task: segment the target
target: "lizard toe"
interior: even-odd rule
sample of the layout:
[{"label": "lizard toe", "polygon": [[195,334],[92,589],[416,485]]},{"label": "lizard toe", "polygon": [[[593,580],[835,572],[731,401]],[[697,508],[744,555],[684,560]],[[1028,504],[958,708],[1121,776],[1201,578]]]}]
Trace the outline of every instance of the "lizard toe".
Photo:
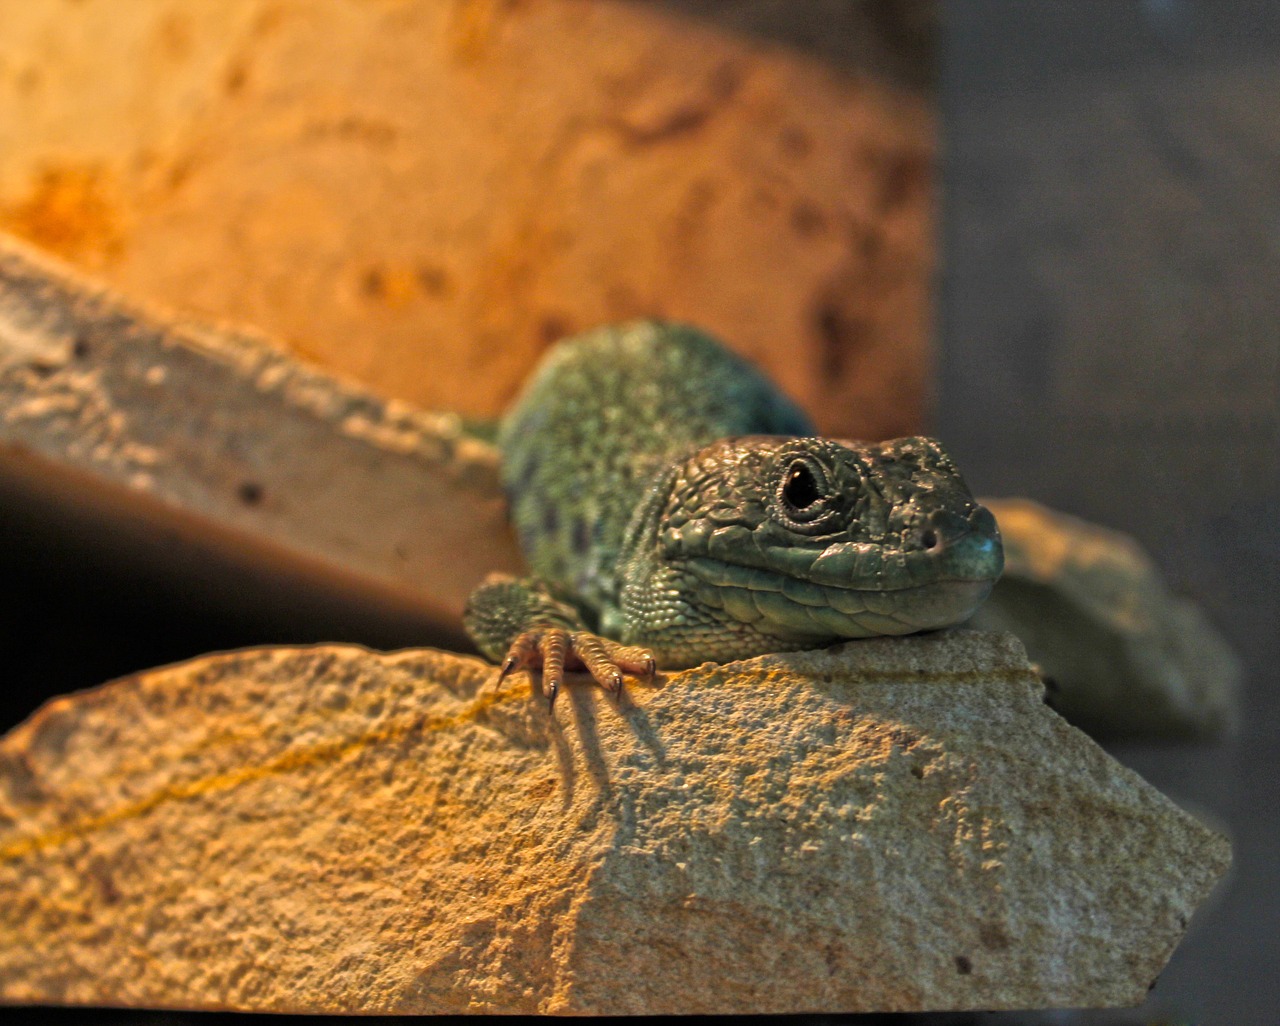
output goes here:
[{"label": "lizard toe", "polygon": [[651,651],[640,647],[623,645],[616,642],[606,641],[607,649],[610,658],[616,666],[631,675],[651,679],[656,675],[657,669],[656,659]]},{"label": "lizard toe", "polygon": [[539,645],[542,662],[542,687],[544,696],[548,699],[548,709],[553,709],[556,698],[564,679],[566,658],[570,653],[572,645],[570,632],[562,628],[547,628],[542,634]]},{"label": "lizard toe", "polygon": [[623,672],[614,662],[606,640],[589,632],[582,631],[573,633],[574,654],[580,659],[587,670],[596,681],[607,690],[615,694],[620,691],[623,681]]},{"label": "lizard toe", "polygon": [[645,649],[620,644],[587,631],[574,631],[550,625],[533,627],[523,631],[512,641],[497,675],[495,687],[500,687],[507,676],[521,669],[541,670],[541,689],[550,709],[554,709],[555,700],[565,680],[566,669],[581,667],[604,689],[615,695],[621,692],[626,674],[652,678],[656,671],[656,662],[652,653]]},{"label": "lizard toe", "polygon": [[507,677],[518,670],[533,665],[539,655],[540,631],[529,630],[519,633],[511,643],[494,682],[495,691],[499,690]]}]

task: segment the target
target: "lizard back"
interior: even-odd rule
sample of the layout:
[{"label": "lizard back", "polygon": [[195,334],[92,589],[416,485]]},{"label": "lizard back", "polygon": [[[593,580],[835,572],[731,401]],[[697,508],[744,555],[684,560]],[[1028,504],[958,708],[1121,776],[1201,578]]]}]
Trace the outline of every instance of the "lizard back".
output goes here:
[{"label": "lizard back", "polygon": [[498,440],[502,455],[502,476],[521,547],[533,574],[573,599],[593,616],[617,594],[617,559],[627,525],[657,474],[683,453],[724,437],[755,434],[808,435],[814,433],[806,416],[759,371],[706,334],[691,327],[646,321],[599,329],[556,344],[503,420]]}]

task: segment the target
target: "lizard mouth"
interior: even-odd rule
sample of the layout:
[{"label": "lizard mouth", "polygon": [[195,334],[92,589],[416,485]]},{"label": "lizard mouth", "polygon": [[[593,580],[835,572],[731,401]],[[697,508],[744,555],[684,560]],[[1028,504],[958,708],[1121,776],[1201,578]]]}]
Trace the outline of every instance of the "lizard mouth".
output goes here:
[{"label": "lizard mouth", "polygon": [[739,620],[750,623],[766,622],[787,632],[816,637],[860,637],[881,634],[904,634],[956,625],[967,619],[987,597],[1003,565],[999,538],[974,531],[936,551],[888,550],[882,546],[841,542],[816,552],[785,548],[763,551],[763,566],[732,563],[704,555],[689,558],[683,562],[702,586],[706,598]]},{"label": "lizard mouth", "polygon": [[967,619],[989,595],[994,579],[937,579],[928,583],[891,588],[836,586],[816,583],[766,569],[734,565],[699,556],[685,565],[715,597],[710,599],[736,619],[748,623],[767,622],[803,637],[859,637],[887,634],[903,634],[955,625]]}]

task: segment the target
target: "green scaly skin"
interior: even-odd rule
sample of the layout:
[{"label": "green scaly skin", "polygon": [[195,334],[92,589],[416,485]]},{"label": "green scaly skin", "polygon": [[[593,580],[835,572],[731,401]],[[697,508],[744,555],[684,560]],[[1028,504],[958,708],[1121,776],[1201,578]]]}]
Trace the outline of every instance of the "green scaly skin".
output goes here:
[{"label": "green scaly skin", "polygon": [[975,502],[950,459],[935,440],[917,437],[870,444],[816,438],[806,417],[761,374],[707,335],[689,327],[644,322],[602,329],[560,343],[547,357],[503,422],[498,438],[513,519],[532,578],[491,577],[471,597],[464,622],[484,654],[503,663],[502,676],[521,666],[542,667],[544,692],[553,701],[566,667],[585,666],[606,688],[620,687],[623,671],[636,673],[815,647],[844,639],[936,629],[965,621],[986,596],[1003,566],[1001,543],[993,516]]}]

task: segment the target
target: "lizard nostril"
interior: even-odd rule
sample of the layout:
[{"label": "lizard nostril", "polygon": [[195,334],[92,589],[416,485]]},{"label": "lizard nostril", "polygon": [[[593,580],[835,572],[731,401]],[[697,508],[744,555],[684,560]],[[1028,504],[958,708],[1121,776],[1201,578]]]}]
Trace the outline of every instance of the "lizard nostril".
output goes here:
[{"label": "lizard nostril", "polygon": [[921,536],[921,543],[926,550],[934,550],[938,545],[939,540],[937,533],[931,529],[926,529]]}]

